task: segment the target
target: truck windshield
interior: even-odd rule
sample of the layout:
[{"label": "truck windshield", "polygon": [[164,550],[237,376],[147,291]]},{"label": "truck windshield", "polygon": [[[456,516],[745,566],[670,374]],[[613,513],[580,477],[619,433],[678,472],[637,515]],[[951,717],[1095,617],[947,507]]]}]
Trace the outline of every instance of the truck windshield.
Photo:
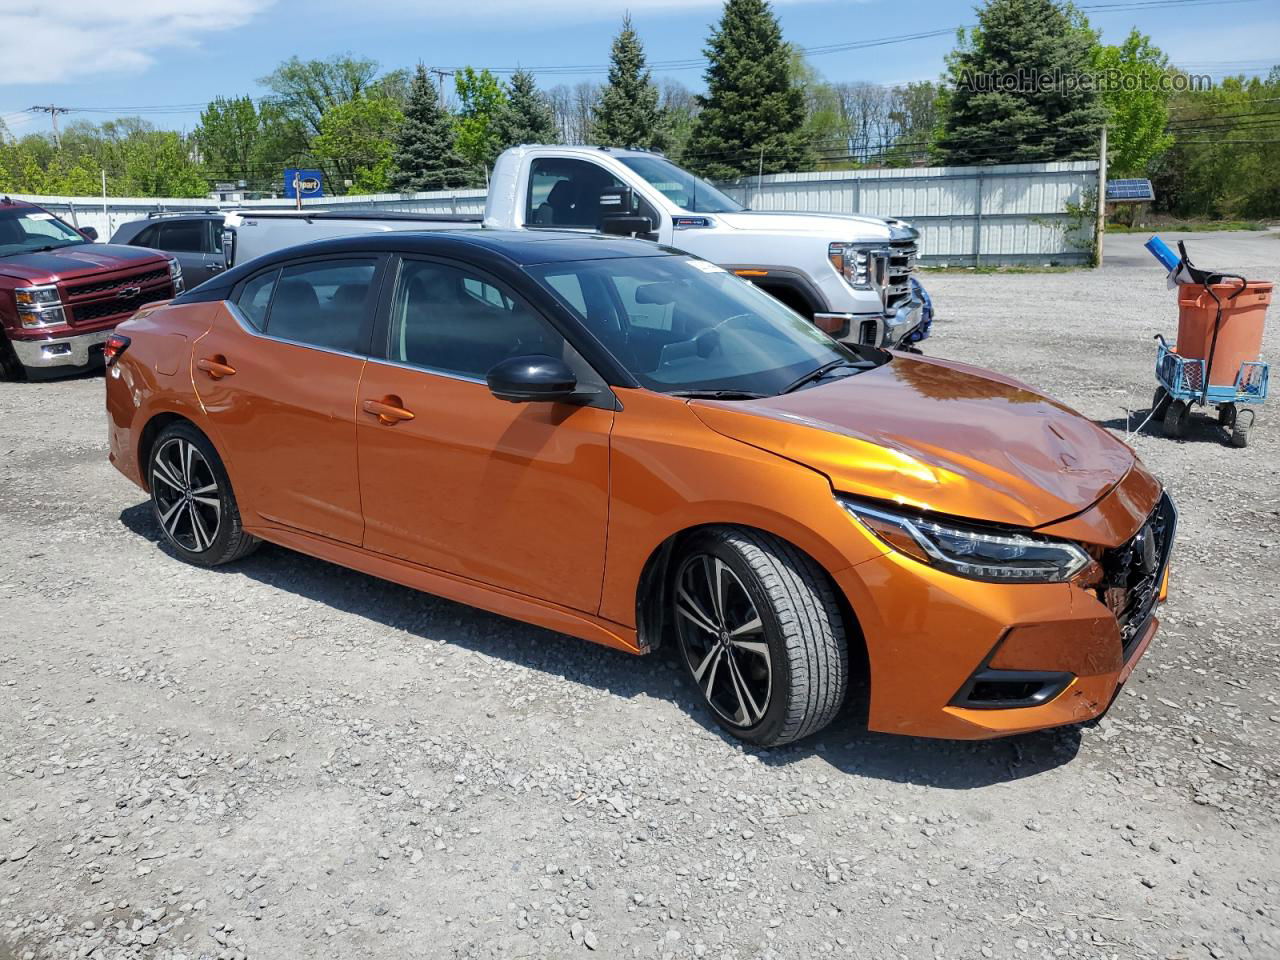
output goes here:
[{"label": "truck windshield", "polygon": [[655,256],[552,263],[526,267],[527,272],[565,304],[643,386],[656,392],[737,400],[772,396],[834,377],[851,375],[889,361],[890,354],[873,348],[852,348],[835,341],[768,294],[712,264],[687,256]]},{"label": "truck windshield", "polygon": [[619,160],[653,186],[676,205],[689,212],[710,213],[725,213],[742,211],[746,209],[704,180],[660,157],[654,156],[625,156]]},{"label": "truck windshield", "polygon": [[35,208],[20,207],[7,209],[0,208],[0,256],[7,256],[50,249],[88,242],[81,234],[49,213]]}]

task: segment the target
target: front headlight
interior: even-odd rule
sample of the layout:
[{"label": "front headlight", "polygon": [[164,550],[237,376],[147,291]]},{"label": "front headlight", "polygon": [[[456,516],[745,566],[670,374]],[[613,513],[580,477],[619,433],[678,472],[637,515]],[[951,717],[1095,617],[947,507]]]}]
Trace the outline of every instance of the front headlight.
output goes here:
[{"label": "front headlight", "polygon": [[30,329],[62,325],[66,322],[57,287],[52,285],[15,288],[14,293],[15,301],[21,326]]},{"label": "front headlight", "polygon": [[855,500],[840,498],[841,504],[850,514],[890,547],[920,562],[964,578],[992,582],[1051,583],[1069,581],[1089,565],[1092,559],[1083,548],[1072,542],[1039,537],[1025,533],[984,528],[955,521],[941,521],[871,506]]},{"label": "front headlight", "polygon": [[175,258],[169,260],[169,270],[174,287],[175,293],[181,293],[184,289],[184,283],[182,269],[180,262]]},{"label": "front headlight", "polygon": [[887,261],[882,250],[874,244],[863,244],[839,242],[829,243],[828,254],[830,262],[852,287],[863,290],[870,290],[883,283],[883,276],[887,267]]}]

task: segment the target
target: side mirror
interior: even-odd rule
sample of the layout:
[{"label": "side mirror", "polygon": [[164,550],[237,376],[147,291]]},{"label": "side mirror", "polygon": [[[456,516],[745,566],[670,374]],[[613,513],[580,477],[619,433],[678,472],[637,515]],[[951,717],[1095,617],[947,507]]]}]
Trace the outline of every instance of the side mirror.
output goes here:
[{"label": "side mirror", "polygon": [[607,189],[600,194],[599,205],[601,216],[605,219],[612,215],[629,215],[636,209],[634,192],[630,186],[620,184],[620,186]]},{"label": "side mirror", "polygon": [[654,229],[652,222],[648,217],[632,215],[609,215],[602,217],[600,232],[609,235],[614,235],[628,237],[643,236],[653,233]]},{"label": "side mirror", "polygon": [[91,242],[96,242],[99,237],[98,231],[93,226],[86,226],[79,229],[79,233],[87,240]]},{"label": "side mirror", "polygon": [[533,355],[510,358],[502,361],[488,371],[486,381],[491,392],[499,399],[514,403],[543,402],[563,402],[573,397],[577,387],[576,375],[564,360],[546,355]]}]

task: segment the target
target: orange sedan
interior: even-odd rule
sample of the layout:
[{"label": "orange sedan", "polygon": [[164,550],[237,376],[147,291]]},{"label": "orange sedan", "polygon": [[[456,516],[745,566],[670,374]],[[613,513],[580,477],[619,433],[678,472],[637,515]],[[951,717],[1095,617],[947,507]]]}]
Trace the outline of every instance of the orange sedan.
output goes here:
[{"label": "orange sedan", "polygon": [[871,729],[932,737],[983,738],[1084,721],[1105,711],[1155,632],[1177,517],[1171,500],[1126,446],[1088,420],[1012,379],[955,363],[838,344],[755,287],[704,261],[650,243],[569,233],[480,231],[364,235],[292,248],[246,264],[127,322],[106,346],[111,462],[149,494],[166,543],[178,557],[203,566],[238,560],[264,540],[439,595],[637,654],[673,645],[710,710],[732,734],[763,746],[790,742],[828,725],[844,702],[852,662],[869,664]]}]

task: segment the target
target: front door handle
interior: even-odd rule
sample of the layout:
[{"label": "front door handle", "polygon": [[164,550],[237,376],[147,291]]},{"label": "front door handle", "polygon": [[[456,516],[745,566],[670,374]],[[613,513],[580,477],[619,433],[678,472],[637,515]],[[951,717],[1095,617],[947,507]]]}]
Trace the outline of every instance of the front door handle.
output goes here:
[{"label": "front door handle", "polygon": [[215,380],[236,374],[236,369],[227,363],[225,356],[216,355],[212,357],[201,358],[196,361],[197,368],[207,373],[211,378]]},{"label": "front door handle", "polygon": [[398,422],[411,420],[415,417],[414,413],[403,407],[403,401],[397,396],[391,395],[378,400],[363,400],[362,407],[365,413],[376,417],[381,425],[393,425]]}]

